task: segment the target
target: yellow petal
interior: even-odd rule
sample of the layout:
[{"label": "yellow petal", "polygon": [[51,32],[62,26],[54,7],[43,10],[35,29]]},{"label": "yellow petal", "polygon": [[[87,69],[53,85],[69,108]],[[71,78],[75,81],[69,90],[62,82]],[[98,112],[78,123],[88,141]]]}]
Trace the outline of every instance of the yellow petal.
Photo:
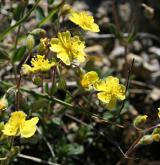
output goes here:
[{"label": "yellow petal", "polygon": [[6,123],[4,126],[4,130],[1,131],[5,134],[3,135],[12,136],[16,136],[18,132],[18,128],[19,129],[16,124],[12,123]]},{"label": "yellow petal", "polygon": [[111,95],[109,93],[105,92],[101,92],[97,94],[99,100],[101,100],[103,102],[108,104],[109,103],[111,99]]},{"label": "yellow petal", "polygon": [[105,80],[98,80],[100,81],[96,81],[98,82],[94,84],[95,89],[98,91],[106,91],[106,86],[107,88]]},{"label": "yellow petal", "polygon": [[27,138],[28,138],[34,135],[36,131],[36,124],[38,123],[39,119],[38,117],[35,117],[29,120],[26,120],[23,127],[20,129],[20,133],[22,137]]},{"label": "yellow petal", "polygon": [[87,88],[91,85],[92,85],[97,81],[98,81],[99,78],[97,73],[95,71],[91,71],[87,73],[82,76],[81,83],[82,87]]},{"label": "yellow petal", "polygon": [[68,54],[65,53],[67,52],[62,51],[58,53],[57,56],[58,58],[62,60],[62,62],[66,64],[66,65],[70,65],[71,64],[71,60],[72,60]]},{"label": "yellow petal", "polygon": [[32,70],[31,66],[27,65],[28,64],[23,64],[22,69],[24,74],[28,74],[32,72]]},{"label": "yellow petal", "polygon": [[118,89],[117,90],[116,95],[119,100],[124,100],[125,99],[125,95],[126,87],[123,85],[119,85]]},{"label": "yellow petal", "polygon": [[109,110],[113,110],[111,109],[115,108],[116,104],[116,99],[117,98],[113,97],[112,98],[108,104],[107,107]]},{"label": "yellow petal", "polygon": [[11,116],[8,121],[4,126],[4,128],[3,133],[8,136],[15,136],[19,134],[19,130],[22,125],[23,127],[23,123],[24,125],[26,115],[25,114],[23,111],[16,111],[12,113]]},{"label": "yellow petal", "polygon": [[113,85],[115,84],[119,84],[119,79],[117,77],[109,76],[108,77],[107,76],[105,80],[107,84],[108,83],[109,83]]},{"label": "yellow petal", "polygon": [[52,38],[50,44],[51,44],[50,49],[52,51],[56,53],[57,53],[57,58],[61,59],[66,65],[71,65],[71,63],[75,63],[77,64],[81,63],[85,61],[85,54],[84,50],[85,46],[84,42],[80,40],[79,36],[77,36],[71,37],[71,33],[69,31],[65,31],[67,32],[58,33],[58,38]]},{"label": "yellow petal", "polygon": [[98,32],[100,31],[98,26],[95,22],[94,24],[94,20],[93,16],[91,16],[88,12],[84,11],[80,12],[72,11],[70,17],[69,15],[69,20],[76,24],[77,25],[79,25],[82,29],[93,32]]}]

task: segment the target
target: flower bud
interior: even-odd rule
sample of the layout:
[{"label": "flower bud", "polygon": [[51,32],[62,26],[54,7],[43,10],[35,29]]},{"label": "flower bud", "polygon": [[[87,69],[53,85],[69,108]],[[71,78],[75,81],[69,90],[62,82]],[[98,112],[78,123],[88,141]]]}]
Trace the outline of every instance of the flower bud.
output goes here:
[{"label": "flower bud", "polygon": [[72,7],[68,4],[64,4],[61,11],[61,15],[66,15],[70,13],[72,9]]},{"label": "flower bud", "polygon": [[30,32],[30,34],[38,36],[41,36],[42,34],[42,36],[46,34],[46,31],[44,29],[40,28],[38,28],[34,29],[34,30]]},{"label": "flower bud", "polygon": [[152,134],[152,137],[153,141],[159,142],[160,140],[160,134]]},{"label": "flower bud", "polygon": [[8,105],[8,102],[6,98],[5,97],[4,95],[0,100],[0,109],[1,111],[6,109]]},{"label": "flower bud", "polygon": [[158,127],[154,129],[152,134],[160,134],[160,127],[158,125]]},{"label": "flower bud", "polygon": [[145,145],[151,144],[153,141],[152,135],[144,135],[140,140],[138,143],[138,144]]},{"label": "flower bud", "polygon": [[34,49],[35,44],[35,40],[33,35],[29,34],[27,37],[26,41],[26,45],[29,51],[32,51],[33,47]]},{"label": "flower bud", "polygon": [[42,79],[39,77],[34,77],[32,81],[34,84],[38,86],[42,85]]},{"label": "flower bud", "polygon": [[136,117],[133,122],[134,126],[137,127],[144,123],[145,123],[145,122],[147,119],[147,115],[140,115]]}]

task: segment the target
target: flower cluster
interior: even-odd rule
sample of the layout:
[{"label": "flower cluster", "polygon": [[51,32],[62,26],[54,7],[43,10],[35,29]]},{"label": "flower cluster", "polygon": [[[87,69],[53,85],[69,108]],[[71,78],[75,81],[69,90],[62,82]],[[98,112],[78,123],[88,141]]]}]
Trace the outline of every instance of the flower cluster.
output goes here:
[{"label": "flower cluster", "polygon": [[153,142],[160,142],[160,125],[158,125],[157,128],[155,128],[151,134],[144,135],[139,141],[138,144],[143,145],[147,145],[152,143]]},{"label": "flower cluster", "polygon": [[[139,140],[138,145],[147,145],[152,143],[153,142],[160,142],[160,124],[158,124],[154,126],[149,128],[149,130],[148,128],[149,132],[152,132],[150,133],[145,135]],[[133,124],[134,125],[136,129],[141,130],[142,130],[141,126],[146,123],[148,116],[146,115],[139,115],[134,119]],[[160,108],[158,108],[158,118],[160,118]],[[147,130],[146,133],[148,132]]]},{"label": "flower cluster", "polygon": [[19,135],[24,138],[28,138],[34,135],[36,131],[36,124],[37,124],[39,119],[38,117],[34,117],[29,120],[26,120],[26,116],[24,112],[22,111],[16,111],[12,113],[11,116],[8,121],[4,126],[4,130],[1,131],[5,134],[3,135],[10,136],[17,136]]},{"label": "flower cluster", "polygon": [[85,74],[82,77],[81,81],[81,85],[84,87],[88,87],[92,85],[94,90],[98,92],[97,95],[98,99],[102,101],[103,103],[107,104],[107,108],[109,109],[113,109],[115,107],[117,100],[124,100],[125,98],[125,90],[126,90],[124,85],[119,84],[119,79],[115,77],[111,76],[109,76],[103,79],[99,79],[96,72],[89,72]]},{"label": "flower cluster", "polygon": [[[45,55],[37,55],[31,59],[31,65],[23,64],[22,68],[24,74],[35,74],[41,72],[49,71],[53,67],[57,65],[56,60],[48,60],[48,56],[52,55],[51,52],[55,53],[57,58],[66,65],[70,65],[74,64],[78,65],[84,62],[86,58],[85,50],[85,43],[80,36],[76,35],[72,35],[70,31],[66,31],[64,32],[60,32],[57,34],[57,38],[52,38],[50,39],[46,37],[40,39],[39,47],[38,51],[43,50],[41,54]],[[4,126],[4,128],[2,131],[4,135],[9,136],[20,136],[26,138],[28,138],[34,135],[36,131],[36,125],[39,119],[38,117],[34,117],[28,120],[26,118],[26,114],[22,111],[16,111],[12,113],[11,112],[11,116],[8,121]],[[99,32],[99,27],[94,21],[93,17],[88,14],[88,12],[77,12],[70,10],[69,20],[78,25],[84,30],[95,32]],[[30,53],[36,44],[34,36],[42,33],[45,34],[43,29],[37,28],[30,33],[27,38],[26,45]],[[83,86],[87,88],[93,83],[99,80],[97,73],[91,72],[87,74],[89,75],[84,76],[85,81],[82,81]],[[0,101],[0,110],[4,110],[7,107],[8,103],[6,99],[2,98]]]},{"label": "flower cluster", "polygon": [[[50,44],[50,50],[56,53],[58,58],[65,64],[67,65],[76,64],[76,65],[81,63],[85,61],[85,59],[86,55],[84,51],[85,47],[85,42],[81,40],[79,36],[78,35],[74,36],[71,36],[71,33],[68,31],[64,32],[59,32],[57,36],[57,38],[52,38]],[[85,11],[79,12],[77,12],[73,10],[71,10],[69,18],[70,22],[71,21],[77,25],[79,25],[82,29],[87,31],[98,32],[100,31],[98,26],[95,22],[94,24],[94,20],[93,16],[89,15],[89,13]]]}]

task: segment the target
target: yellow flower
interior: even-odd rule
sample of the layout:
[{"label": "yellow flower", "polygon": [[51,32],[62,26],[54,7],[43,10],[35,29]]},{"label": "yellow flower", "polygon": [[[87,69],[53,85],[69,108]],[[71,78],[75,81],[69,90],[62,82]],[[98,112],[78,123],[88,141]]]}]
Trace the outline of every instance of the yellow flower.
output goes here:
[{"label": "yellow flower", "polygon": [[97,95],[99,99],[100,100],[105,103],[107,104],[108,109],[113,109],[115,107],[117,99],[118,100],[124,100],[125,98],[125,86],[120,84],[119,83],[119,79],[115,77],[109,76],[107,78],[103,80],[99,80],[94,86],[97,91],[99,91]]},{"label": "yellow flower", "polygon": [[82,74],[81,82],[80,82],[82,86],[82,87],[87,88],[88,88],[92,85],[97,81],[99,80],[98,74],[94,71],[91,71],[87,73],[83,75]]},{"label": "yellow flower", "polygon": [[24,112],[22,111],[16,111],[12,113],[11,116],[8,121],[4,126],[4,130],[1,131],[5,134],[3,135],[12,136],[16,136],[21,135],[21,137],[28,138],[34,135],[36,131],[36,124],[37,124],[39,119],[38,117],[34,117],[29,120],[26,120],[26,116]]},{"label": "yellow flower", "polygon": [[84,50],[85,46],[84,42],[80,40],[79,36],[77,36],[71,37],[71,35],[69,31],[65,31],[67,32],[58,33],[58,38],[52,38],[51,41],[51,45],[50,50],[57,53],[57,57],[63,61],[66,65],[71,65],[71,63],[75,63],[77,64],[81,63],[85,61],[85,54]]},{"label": "yellow flower", "polygon": [[43,55],[38,55],[34,58],[32,58],[31,62],[31,66],[26,64],[23,64],[23,68],[24,74],[35,73],[39,71],[47,71],[56,64],[54,63],[56,62],[49,62],[49,60],[44,58],[46,57]]},{"label": "yellow flower", "polygon": [[7,108],[8,104],[8,102],[6,98],[4,97],[3,96],[0,100],[0,110],[5,110]]},{"label": "yellow flower", "polygon": [[78,25],[83,29],[87,31],[95,32],[99,32],[100,30],[99,31],[99,27],[95,22],[94,24],[94,20],[93,16],[89,15],[89,13],[85,11],[80,12],[72,11],[70,16],[69,19],[71,21],[77,25]]}]

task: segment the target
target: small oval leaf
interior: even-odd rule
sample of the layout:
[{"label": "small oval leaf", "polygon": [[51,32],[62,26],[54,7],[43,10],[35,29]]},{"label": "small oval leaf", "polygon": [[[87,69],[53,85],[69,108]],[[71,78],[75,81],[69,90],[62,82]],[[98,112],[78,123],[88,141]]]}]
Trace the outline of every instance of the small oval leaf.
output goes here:
[{"label": "small oval leaf", "polygon": [[23,46],[17,49],[16,50],[14,53],[12,57],[12,60],[13,62],[20,61],[24,54],[26,50],[26,46]]}]

